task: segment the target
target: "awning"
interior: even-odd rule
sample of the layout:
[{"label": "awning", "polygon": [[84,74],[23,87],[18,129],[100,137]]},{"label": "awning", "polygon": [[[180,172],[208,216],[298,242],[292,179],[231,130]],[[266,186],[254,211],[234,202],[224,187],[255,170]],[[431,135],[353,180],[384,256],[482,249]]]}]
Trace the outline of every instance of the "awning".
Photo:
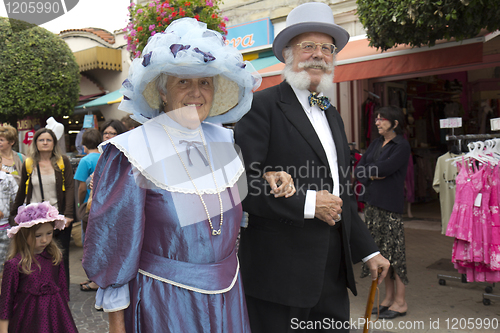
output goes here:
[{"label": "awning", "polygon": [[115,91],[107,94],[92,101],[82,105],[76,106],[75,109],[82,109],[80,108],[86,109],[99,106],[112,104],[121,102],[123,96],[118,89]]},{"label": "awning", "polygon": [[121,50],[117,49],[106,48],[106,47],[97,46],[92,48],[76,52],[73,53],[79,66],[80,73],[81,72],[98,68],[103,69],[121,71],[122,69],[122,56]]},{"label": "awning", "polygon": [[[450,68],[471,64],[478,64],[483,62],[483,43],[488,40],[484,36],[459,42],[440,41],[433,47],[412,48],[408,46],[399,46],[384,52],[379,51],[375,48],[369,46],[369,41],[365,38],[352,38],[341,52],[337,55],[334,82],[340,82],[366,79],[426,71],[437,69]],[[251,61],[263,78],[262,84],[259,90],[272,86],[281,82],[281,73],[285,65],[273,56],[269,56]],[[266,67],[260,65],[268,65]]]},{"label": "awning", "polygon": [[477,38],[459,42],[443,42],[432,47],[425,47],[413,48],[406,46],[399,46],[385,52],[381,52],[369,46],[366,38],[349,42],[345,48],[338,54],[334,82],[339,82],[359,80],[427,71],[453,67],[470,64],[481,63],[483,59],[483,38]]}]

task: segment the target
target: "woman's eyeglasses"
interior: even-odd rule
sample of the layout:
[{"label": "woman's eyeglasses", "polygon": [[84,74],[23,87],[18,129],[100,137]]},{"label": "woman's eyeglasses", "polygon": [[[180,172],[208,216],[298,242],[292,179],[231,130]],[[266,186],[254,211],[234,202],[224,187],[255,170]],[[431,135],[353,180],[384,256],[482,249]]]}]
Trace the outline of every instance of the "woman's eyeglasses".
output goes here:
[{"label": "woman's eyeglasses", "polygon": [[310,41],[304,41],[296,45],[299,45],[303,52],[307,53],[311,53],[315,51],[318,45],[319,46],[322,52],[322,53],[326,55],[330,55],[334,53],[336,49],[335,45],[331,43],[317,43]]},{"label": "woman's eyeglasses", "polygon": [[108,136],[115,136],[119,133],[115,132],[105,132],[104,131],[103,136],[107,135]]},{"label": "woman's eyeglasses", "polygon": [[389,119],[383,118],[375,118],[375,123],[378,121],[389,121]]}]

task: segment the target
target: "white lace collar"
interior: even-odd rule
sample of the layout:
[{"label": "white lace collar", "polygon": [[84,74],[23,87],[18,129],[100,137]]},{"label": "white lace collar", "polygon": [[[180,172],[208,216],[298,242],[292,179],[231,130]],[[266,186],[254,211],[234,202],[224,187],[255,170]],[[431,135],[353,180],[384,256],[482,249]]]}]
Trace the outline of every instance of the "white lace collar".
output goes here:
[{"label": "white lace collar", "polygon": [[[181,126],[164,113],[135,129],[118,136],[104,143],[99,147],[101,151],[104,144],[112,144],[122,152],[141,175],[158,187],[167,191],[193,194],[197,194],[197,189],[200,194],[215,194],[233,186],[244,172],[244,167],[241,159],[234,147],[232,131],[209,123],[202,123],[200,127],[194,130],[187,129]],[[215,185],[210,165],[206,164],[207,151],[209,155],[211,166],[214,171],[217,186]],[[167,133],[166,128],[175,145],[175,150]],[[190,175],[186,174],[186,167]],[[184,163],[179,160],[179,155]],[[195,182],[195,188],[191,179]],[[144,186],[143,181],[140,186]]]}]

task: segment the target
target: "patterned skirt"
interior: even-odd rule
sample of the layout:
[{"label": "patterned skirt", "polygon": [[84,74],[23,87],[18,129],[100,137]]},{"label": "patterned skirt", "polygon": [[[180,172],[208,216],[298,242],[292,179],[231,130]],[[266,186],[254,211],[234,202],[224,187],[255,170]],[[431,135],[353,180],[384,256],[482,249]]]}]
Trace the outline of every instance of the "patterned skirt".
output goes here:
[{"label": "patterned skirt", "polygon": [[[381,208],[366,204],[365,209],[365,222],[372,235],[373,238],[379,249],[382,256],[389,260],[391,266],[390,275],[391,279],[395,279],[394,274],[397,274],[405,285],[408,284],[405,249],[405,241],[404,228],[402,220],[402,214],[388,211]],[[363,265],[361,277],[365,277],[371,274],[364,263]]]}]

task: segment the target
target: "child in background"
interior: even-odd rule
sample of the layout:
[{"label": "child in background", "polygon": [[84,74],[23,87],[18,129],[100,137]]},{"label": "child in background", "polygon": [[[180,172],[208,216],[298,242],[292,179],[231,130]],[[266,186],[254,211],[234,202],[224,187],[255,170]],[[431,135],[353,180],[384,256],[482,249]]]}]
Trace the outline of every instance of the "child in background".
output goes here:
[{"label": "child in background", "polygon": [[65,217],[59,214],[58,210],[47,202],[35,203],[19,207],[15,222],[18,224],[7,231],[8,237],[13,238],[10,248],[8,258],[4,265],[4,270],[0,298],[0,333],[28,332],[51,333],[67,333],[78,332],[68,305],[69,298],[62,254],[53,238],[54,229],[64,230],[65,222]]},{"label": "child in background", "polygon": [[7,234],[7,230],[9,227],[9,219],[11,207],[12,202],[14,201],[18,190],[18,185],[15,179],[12,175],[5,172],[1,170],[2,164],[1,162],[2,160],[0,156],[0,278],[1,276],[1,272],[3,268],[3,264],[5,260],[10,242],[10,240]]}]

